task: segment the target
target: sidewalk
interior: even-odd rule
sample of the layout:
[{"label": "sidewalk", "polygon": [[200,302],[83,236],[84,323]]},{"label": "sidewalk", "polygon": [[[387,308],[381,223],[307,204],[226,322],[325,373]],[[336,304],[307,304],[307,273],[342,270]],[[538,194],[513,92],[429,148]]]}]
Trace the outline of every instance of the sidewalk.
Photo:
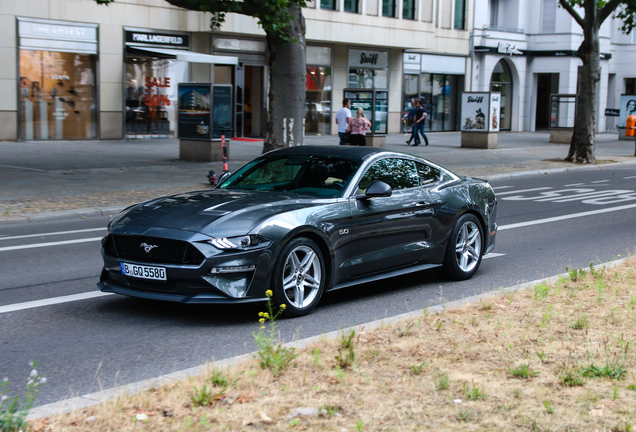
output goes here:
[{"label": "sidewalk", "polygon": [[[112,141],[0,142],[0,224],[104,215],[110,215],[126,205],[159,196],[192,190],[209,188],[206,177],[209,170],[222,171],[222,163],[183,162],[178,160],[178,139],[161,140]],[[499,133],[499,148],[490,150],[460,148],[460,132],[448,133],[428,133],[430,146],[409,147],[405,143],[407,135],[397,134],[387,136],[387,150],[398,151],[421,156],[461,174],[487,178],[505,173],[580,168],[571,164],[551,160],[565,158],[569,146],[549,143],[549,133],[543,132]],[[596,138],[596,157],[600,163],[635,162],[633,141],[618,141],[616,134],[599,134]],[[233,141],[230,145],[230,167],[232,171],[261,154],[262,142]],[[310,136],[305,139],[305,145],[337,145],[337,136]]]}]

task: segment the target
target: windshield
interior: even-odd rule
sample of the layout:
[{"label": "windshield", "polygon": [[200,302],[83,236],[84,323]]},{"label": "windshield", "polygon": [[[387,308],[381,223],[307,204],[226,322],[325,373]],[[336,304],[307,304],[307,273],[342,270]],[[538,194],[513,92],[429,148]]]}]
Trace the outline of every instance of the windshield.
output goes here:
[{"label": "windshield", "polygon": [[348,184],[359,166],[359,161],[339,157],[304,155],[274,155],[254,160],[241,168],[219,187],[223,189],[248,190],[283,191],[322,197],[341,197]]}]

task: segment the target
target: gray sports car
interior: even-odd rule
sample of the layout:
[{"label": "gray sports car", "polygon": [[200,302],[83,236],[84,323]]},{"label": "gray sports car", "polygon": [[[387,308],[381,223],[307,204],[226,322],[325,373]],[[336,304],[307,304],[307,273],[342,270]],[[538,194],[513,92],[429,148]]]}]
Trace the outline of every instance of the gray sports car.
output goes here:
[{"label": "gray sports car", "polygon": [[286,304],[285,315],[298,316],[307,314],[316,306],[324,292],[425,269],[438,268],[448,277],[459,280],[470,278],[479,268],[483,256],[495,246],[497,202],[492,188],[486,181],[461,176],[431,162],[414,156],[368,147],[332,146],[302,146],[269,152],[245,165],[213,189],[165,197],[130,206],[112,218],[102,245],[104,266],[98,287],[103,291],[138,297],[187,303],[227,303],[265,301],[265,290],[272,290],[275,304]]}]

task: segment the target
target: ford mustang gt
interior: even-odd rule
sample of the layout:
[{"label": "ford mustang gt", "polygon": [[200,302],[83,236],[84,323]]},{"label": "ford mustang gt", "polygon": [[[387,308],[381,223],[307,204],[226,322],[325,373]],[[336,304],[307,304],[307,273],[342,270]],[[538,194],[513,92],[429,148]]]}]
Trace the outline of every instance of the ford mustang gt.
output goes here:
[{"label": "ford mustang gt", "polygon": [[472,277],[478,269],[483,256],[495,247],[497,202],[492,188],[486,181],[458,175],[425,159],[371,147],[329,146],[301,146],[269,152],[248,163],[212,189],[164,197],[130,206],[113,217],[101,245],[104,265],[98,287],[103,291],[144,298],[189,303],[241,303],[267,300],[266,291],[271,290],[276,305],[285,304],[284,313],[289,316],[306,315],[316,306],[324,292],[408,273],[437,268],[449,278],[460,280]]}]

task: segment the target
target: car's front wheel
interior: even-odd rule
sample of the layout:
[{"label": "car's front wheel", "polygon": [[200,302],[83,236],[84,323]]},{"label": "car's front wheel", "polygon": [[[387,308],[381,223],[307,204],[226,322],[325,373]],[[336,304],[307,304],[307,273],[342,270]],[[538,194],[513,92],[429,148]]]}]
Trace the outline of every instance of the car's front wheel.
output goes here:
[{"label": "car's front wheel", "polygon": [[457,280],[463,280],[468,279],[476,273],[482,260],[483,231],[479,221],[473,214],[464,214],[457,222],[452,231],[447,248],[443,268],[444,274],[450,278]]},{"label": "car's front wheel", "polygon": [[315,308],[323,293],[326,278],[324,260],[319,248],[314,242],[306,238],[296,238],[288,243],[282,250],[275,267],[273,285],[273,299],[276,306],[285,304],[284,315],[291,317],[297,317],[309,314]]}]

